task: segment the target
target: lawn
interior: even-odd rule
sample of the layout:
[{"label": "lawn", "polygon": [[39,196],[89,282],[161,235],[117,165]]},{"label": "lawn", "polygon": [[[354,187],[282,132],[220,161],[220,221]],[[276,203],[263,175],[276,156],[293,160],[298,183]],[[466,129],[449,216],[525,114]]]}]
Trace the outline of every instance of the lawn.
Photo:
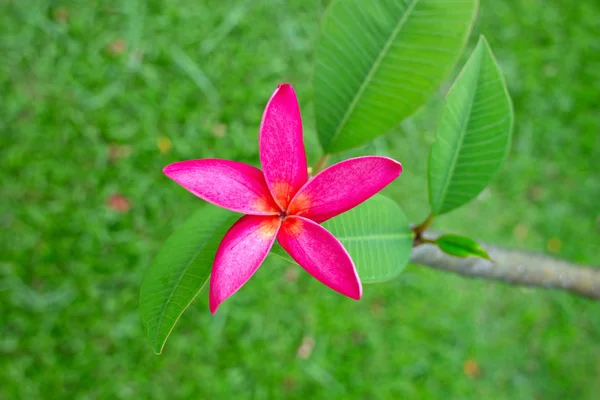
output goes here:
[{"label": "lawn", "polygon": [[[138,312],[138,286],[153,257],[168,235],[203,203],[162,175],[164,165],[183,159],[217,157],[258,164],[257,135],[263,107],[278,82],[292,82],[301,101],[310,163],[320,156],[311,101],[313,49],[325,1],[235,1],[4,1],[0,1],[0,182],[0,399],[401,399],[597,399],[600,392],[600,305],[563,293],[520,288],[466,279],[412,265],[395,281],[365,286],[363,299],[356,303],[329,290],[297,267],[272,257],[240,292],[223,304],[214,318],[208,311],[207,293],[202,293],[181,319],[161,356],[154,355],[144,336]],[[515,134],[509,159],[496,180],[475,202],[436,221],[435,229],[466,234],[503,245],[545,253],[586,264],[599,265],[600,221],[600,181],[595,164],[600,157],[600,74],[598,28],[600,2],[562,0],[483,0],[470,47],[480,33],[485,33],[506,76],[515,106]],[[439,108],[439,93],[426,108],[375,143],[351,154],[387,154],[403,162],[404,173],[384,192],[402,205],[413,222],[426,216],[425,164]]]}]

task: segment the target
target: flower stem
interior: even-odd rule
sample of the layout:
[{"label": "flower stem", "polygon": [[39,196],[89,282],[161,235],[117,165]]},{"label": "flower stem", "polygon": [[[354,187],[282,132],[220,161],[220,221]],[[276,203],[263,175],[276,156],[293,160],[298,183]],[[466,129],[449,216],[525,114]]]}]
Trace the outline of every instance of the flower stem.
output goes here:
[{"label": "flower stem", "polygon": [[324,169],[327,165],[328,160],[330,156],[330,154],[324,153],[321,158],[318,160],[313,168],[312,174],[313,176],[315,175]]}]

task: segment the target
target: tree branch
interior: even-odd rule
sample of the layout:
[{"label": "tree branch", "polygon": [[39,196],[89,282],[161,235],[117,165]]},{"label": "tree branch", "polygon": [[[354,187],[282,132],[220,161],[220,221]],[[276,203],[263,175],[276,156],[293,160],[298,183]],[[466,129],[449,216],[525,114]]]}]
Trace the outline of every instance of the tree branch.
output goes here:
[{"label": "tree branch", "polygon": [[564,290],[583,297],[600,300],[600,268],[573,264],[543,255],[515,250],[506,249],[492,245],[482,244],[489,254],[492,261],[474,257],[462,258],[453,257],[442,252],[437,246],[429,244],[423,244],[414,248],[410,258],[413,263],[474,278],[500,281],[515,285],[519,285]]}]

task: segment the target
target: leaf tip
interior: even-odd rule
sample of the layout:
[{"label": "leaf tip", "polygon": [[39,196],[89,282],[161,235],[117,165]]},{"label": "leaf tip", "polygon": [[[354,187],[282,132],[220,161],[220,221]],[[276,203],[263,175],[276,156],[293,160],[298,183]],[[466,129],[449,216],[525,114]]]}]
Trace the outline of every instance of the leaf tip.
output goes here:
[{"label": "leaf tip", "polygon": [[166,338],[161,344],[159,341],[156,337],[152,337],[153,335],[149,332],[147,332],[146,335],[147,341],[151,348],[153,353],[156,355],[161,355],[163,351],[166,342]]},{"label": "leaf tip", "polygon": [[163,355],[162,354],[162,348],[159,349],[153,348],[153,353],[157,356]]},{"label": "leaf tip", "polygon": [[492,260],[487,252],[484,248],[480,247],[480,254],[476,256],[485,259],[489,261],[493,261]]}]

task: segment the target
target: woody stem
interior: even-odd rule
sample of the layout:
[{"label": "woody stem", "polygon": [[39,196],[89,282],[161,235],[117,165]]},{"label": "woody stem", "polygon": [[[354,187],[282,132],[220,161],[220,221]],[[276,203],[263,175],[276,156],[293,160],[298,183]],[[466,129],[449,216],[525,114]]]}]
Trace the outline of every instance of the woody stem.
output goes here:
[{"label": "woody stem", "polygon": [[541,254],[502,248],[497,246],[481,243],[490,256],[491,260],[474,257],[460,258],[446,254],[433,244],[440,233],[424,231],[420,240],[423,245],[414,248],[411,254],[411,260],[414,264],[421,265],[473,278],[505,282],[509,284],[563,290],[581,296],[593,299],[600,300],[600,268],[596,267],[573,264],[566,261],[552,258]]},{"label": "woody stem", "polygon": [[424,238],[423,239],[423,234],[430,225],[434,219],[434,215],[430,214],[425,221],[418,225],[411,227],[414,235],[414,245],[415,247],[423,243],[434,243]]}]

